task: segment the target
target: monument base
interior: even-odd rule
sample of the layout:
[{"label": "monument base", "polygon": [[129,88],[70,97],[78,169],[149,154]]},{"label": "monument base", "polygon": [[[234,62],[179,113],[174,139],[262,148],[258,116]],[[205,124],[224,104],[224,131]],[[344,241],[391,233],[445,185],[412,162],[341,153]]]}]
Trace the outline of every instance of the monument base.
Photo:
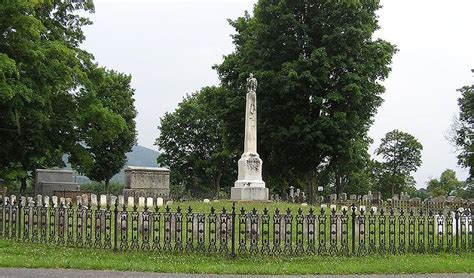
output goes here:
[{"label": "monument base", "polygon": [[231,201],[239,201],[241,200],[246,201],[267,201],[269,197],[269,189],[265,187],[265,183],[262,181],[235,181],[235,187],[231,187]]},{"label": "monument base", "polygon": [[145,198],[149,197],[156,198],[161,197],[166,200],[169,199],[169,188],[168,190],[164,189],[155,189],[151,188],[149,189],[123,189],[123,194],[125,199],[129,197],[133,197],[137,198],[140,197],[145,197]]}]

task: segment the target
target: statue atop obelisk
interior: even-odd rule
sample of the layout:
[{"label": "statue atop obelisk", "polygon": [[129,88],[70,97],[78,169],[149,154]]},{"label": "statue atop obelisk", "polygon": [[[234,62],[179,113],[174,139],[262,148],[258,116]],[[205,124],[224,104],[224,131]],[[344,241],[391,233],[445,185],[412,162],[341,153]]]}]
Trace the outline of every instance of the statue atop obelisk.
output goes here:
[{"label": "statue atop obelisk", "polygon": [[238,162],[238,179],[231,190],[231,200],[268,200],[268,190],[265,186],[265,183],[262,179],[262,161],[257,152],[257,106],[256,99],[257,81],[251,73],[249,78],[247,78],[246,87],[247,92],[246,97],[245,128],[244,151]]}]

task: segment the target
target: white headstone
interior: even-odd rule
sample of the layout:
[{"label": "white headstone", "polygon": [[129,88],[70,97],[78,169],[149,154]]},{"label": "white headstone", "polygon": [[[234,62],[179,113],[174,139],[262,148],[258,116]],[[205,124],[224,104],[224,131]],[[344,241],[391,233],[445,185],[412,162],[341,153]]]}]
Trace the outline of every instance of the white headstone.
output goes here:
[{"label": "white headstone", "polygon": [[36,198],[36,202],[37,206],[42,206],[43,204],[43,196],[41,195],[37,195]]},{"label": "white headstone", "polygon": [[368,212],[366,210],[366,206],[360,206],[359,209],[359,211],[364,211],[364,213]]},{"label": "white headstone", "polygon": [[153,206],[153,198],[151,197],[147,197],[146,201],[146,205],[148,208],[152,208]]},{"label": "white headstone", "polygon": [[377,207],[373,206],[371,208],[372,211],[373,209],[374,213],[377,213]]},{"label": "white headstone", "polygon": [[56,207],[54,208],[58,207],[58,197],[56,196],[52,196],[52,199],[53,207]]},{"label": "white headstone", "polygon": [[97,195],[93,194],[91,194],[91,206],[97,206],[98,204]]},{"label": "white headstone", "polygon": [[208,199],[204,199],[203,202],[206,203],[210,203],[210,200]]},{"label": "white headstone", "polygon": [[167,206],[169,206],[173,205],[173,201],[172,200],[168,200],[166,203]]},{"label": "white headstone", "polygon": [[121,205],[121,208],[124,204],[124,196],[123,195],[119,195],[118,198],[118,202],[120,207]]},{"label": "white headstone", "polygon": [[49,207],[50,205],[50,197],[48,196],[44,196],[44,201],[45,207]]},{"label": "white headstone", "polygon": [[134,205],[134,197],[130,196],[129,195],[127,202],[128,207],[133,207]]},{"label": "white headstone", "polygon": [[21,206],[24,206],[22,207],[26,206],[26,197],[25,196],[21,196],[20,201]]},{"label": "white headstone", "polygon": [[117,200],[117,196],[110,196],[110,203],[109,201],[110,207],[113,207],[114,209],[115,205],[115,204]]},{"label": "white headstone", "polygon": [[337,210],[337,206],[335,205],[330,205],[330,211]]},{"label": "white headstone", "polygon": [[347,206],[341,206],[341,211],[344,211],[344,209],[347,213],[349,211]]},{"label": "white headstone", "polygon": [[141,209],[142,208],[145,206],[145,198],[143,197],[139,197],[138,200],[138,205]]},{"label": "white headstone", "polygon": [[306,207],[309,205],[306,203],[301,203],[301,206]]},{"label": "white headstone", "polygon": [[66,205],[68,208],[72,207],[72,199],[70,198],[66,198],[65,201]]},{"label": "white headstone", "polygon": [[158,207],[162,207],[164,203],[164,199],[160,197],[158,197],[157,200],[157,205]]},{"label": "white headstone", "polygon": [[325,210],[327,209],[327,205],[325,204],[321,204],[321,208]]},{"label": "white headstone", "polygon": [[89,205],[89,196],[86,194],[82,194],[82,198],[83,206],[88,207]]},{"label": "white headstone", "polygon": [[15,195],[11,195],[10,198],[10,202],[12,205],[15,204],[16,200],[16,196]]},{"label": "white headstone", "polygon": [[78,207],[81,207],[83,203],[82,200],[82,196],[76,196],[76,203]]},{"label": "white headstone", "polygon": [[66,207],[66,199],[64,197],[60,197],[59,201],[59,205],[64,205],[62,206]]},{"label": "white headstone", "polygon": [[102,208],[105,208],[107,205],[107,196],[105,195],[100,195],[100,204]]}]

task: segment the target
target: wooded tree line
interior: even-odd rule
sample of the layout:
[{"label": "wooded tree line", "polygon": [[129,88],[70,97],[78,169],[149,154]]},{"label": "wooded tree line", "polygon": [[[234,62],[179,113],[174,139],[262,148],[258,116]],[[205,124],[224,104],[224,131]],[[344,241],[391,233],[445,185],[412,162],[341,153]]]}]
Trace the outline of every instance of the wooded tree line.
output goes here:
[{"label": "wooded tree line", "polygon": [[196,195],[205,192],[218,194],[221,189],[231,187],[236,177],[236,165],[243,148],[245,99],[245,81],[251,72],[259,80],[258,95],[258,151],[263,161],[263,178],[274,193],[287,192],[289,186],[301,187],[313,202],[317,186],[323,186],[326,192],[365,194],[368,190],[379,190],[387,197],[402,191],[414,191],[414,180],[411,175],[421,164],[422,145],[411,135],[397,130],[387,133],[376,153],[380,160],[372,160],[368,150],[372,140],[366,135],[383,100],[381,96],[385,89],[381,82],[389,75],[391,60],[397,49],[392,43],[374,37],[374,33],[379,27],[376,13],[380,7],[379,0],[343,1],[309,0],[302,1],[280,0],[259,0],[252,12],[229,22],[235,29],[233,40],[235,51],[225,56],[223,62],[214,66],[220,78],[220,86],[205,88],[183,99],[176,110],[162,117],[156,145],[164,151],[158,162],[172,169],[172,183]]},{"label": "wooded tree line", "polygon": [[136,112],[133,98],[134,90],[130,87],[131,76],[99,66],[94,60],[93,55],[79,47],[85,38],[82,28],[93,23],[85,16],[86,12],[95,12],[92,1],[37,0],[33,1],[19,0],[17,1],[1,1],[0,10],[0,177],[9,181],[21,180],[21,190],[26,188],[27,180],[32,177],[35,169],[64,166],[63,155],[67,154],[73,167],[93,180],[107,183],[114,174],[118,172],[125,162],[125,153],[130,151],[136,140],[135,121]]}]

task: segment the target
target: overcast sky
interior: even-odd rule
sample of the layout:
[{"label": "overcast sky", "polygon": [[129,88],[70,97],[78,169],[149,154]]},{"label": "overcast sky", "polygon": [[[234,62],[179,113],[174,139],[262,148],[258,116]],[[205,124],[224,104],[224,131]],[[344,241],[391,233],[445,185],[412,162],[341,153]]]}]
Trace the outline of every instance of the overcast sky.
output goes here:
[{"label": "overcast sky", "polygon": [[[100,64],[132,75],[132,84],[135,89],[135,103],[137,111],[138,144],[157,150],[153,144],[158,134],[159,119],[165,112],[174,110],[185,95],[196,91],[205,86],[218,84],[218,76],[211,66],[222,61],[222,56],[233,52],[233,46],[230,36],[234,31],[227,23],[228,18],[234,19],[243,14],[245,10],[251,11],[256,0],[95,0],[96,12],[91,17],[95,24],[86,28],[86,41],[83,46],[93,54]],[[374,141],[371,152],[380,144],[380,140],[387,132],[396,129],[412,134],[423,144],[422,165],[414,175],[419,187],[424,187],[427,179],[438,177],[442,171],[448,168],[456,170],[460,178],[466,178],[466,171],[457,166],[454,148],[444,139],[453,116],[458,113],[457,100],[459,96],[456,89],[474,82],[470,70],[474,65],[474,0],[382,0],[383,8],[379,11],[381,29],[375,35],[397,45],[399,51],[393,59],[392,72],[385,82],[386,92],[383,96],[385,101],[379,110],[369,134]]]}]

